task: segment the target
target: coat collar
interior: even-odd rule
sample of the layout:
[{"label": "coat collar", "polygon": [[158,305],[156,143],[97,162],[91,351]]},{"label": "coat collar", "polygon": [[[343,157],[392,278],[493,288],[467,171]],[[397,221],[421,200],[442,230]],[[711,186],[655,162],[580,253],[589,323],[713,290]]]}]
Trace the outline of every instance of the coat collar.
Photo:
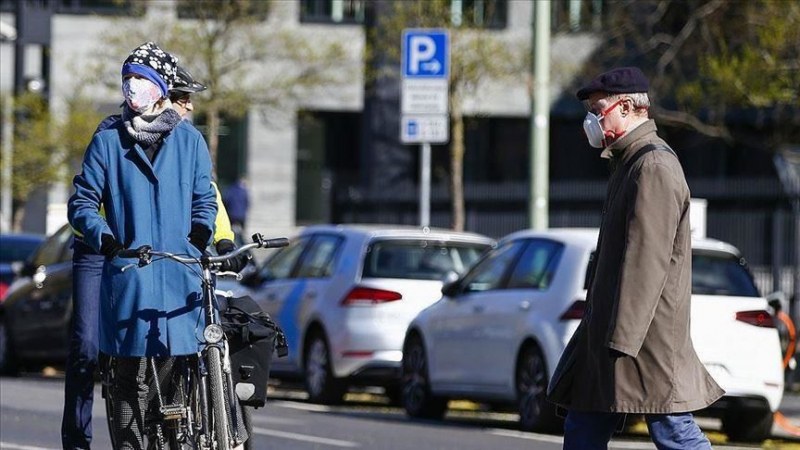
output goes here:
[{"label": "coat collar", "polygon": [[649,119],[636,127],[627,133],[619,139],[604,149],[600,156],[606,159],[617,158],[621,156],[623,161],[627,161],[633,154],[634,143],[649,134],[656,133],[657,129],[654,119]]}]

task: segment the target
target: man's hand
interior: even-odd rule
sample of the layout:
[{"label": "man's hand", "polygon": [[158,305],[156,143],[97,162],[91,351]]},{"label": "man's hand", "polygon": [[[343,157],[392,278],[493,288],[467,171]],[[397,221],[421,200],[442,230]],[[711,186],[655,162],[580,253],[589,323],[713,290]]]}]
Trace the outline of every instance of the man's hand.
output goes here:
[{"label": "man's hand", "polygon": [[[221,271],[229,271],[237,273],[244,269],[251,258],[249,252],[244,254],[241,254],[231,259],[224,261],[221,266]],[[216,245],[217,253],[222,256],[235,250],[236,248],[235,244],[231,241],[226,239],[222,239]]]},{"label": "man's hand", "polygon": [[104,255],[108,261],[116,257],[124,248],[112,235],[107,234],[103,234],[101,238],[101,242],[100,253]]}]

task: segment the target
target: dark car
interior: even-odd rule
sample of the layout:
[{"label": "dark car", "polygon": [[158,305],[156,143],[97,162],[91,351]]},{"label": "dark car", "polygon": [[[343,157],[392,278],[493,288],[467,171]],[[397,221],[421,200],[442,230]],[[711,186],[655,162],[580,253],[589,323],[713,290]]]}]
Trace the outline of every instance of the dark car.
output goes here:
[{"label": "dark car", "polygon": [[25,262],[44,240],[44,236],[32,234],[2,234],[0,237],[0,302],[4,299],[8,289],[13,280],[15,275],[13,265]]},{"label": "dark car", "polygon": [[43,242],[24,264],[17,278],[9,288],[6,298],[0,306],[0,372],[13,372],[21,361],[64,361],[67,353],[67,332],[72,309],[71,293],[72,279],[72,229],[66,224]]}]

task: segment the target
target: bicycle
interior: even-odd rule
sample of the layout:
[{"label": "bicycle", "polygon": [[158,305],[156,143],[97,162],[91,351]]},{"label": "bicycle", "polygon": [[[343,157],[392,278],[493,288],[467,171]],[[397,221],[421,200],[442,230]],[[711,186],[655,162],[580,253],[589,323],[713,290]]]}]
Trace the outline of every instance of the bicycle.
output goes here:
[{"label": "bicycle", "polygon": [[[288,239],[282,238],[266,240],[259,234],[255,234],[251,243],[223,256],[205,256],[197,258],[157,251],[148,246],[125,250],[119,253],[118,258],[137,258],[138,262],[123,266],[122,271],[146,266],[154,262],[167,259],[189,266],[198,265],[203,272],[198,274],[202,284],[202,305],[205,324],[201,349],[192,357],[181,360],[178,374],[179,378],[175,391],[178,402],[165,403],[161,388],[160,374],[153,357],[149,358],[146,370],[151,372],[157,409],[155,418],[151,412],[145,418],[147,433],[148,449],[171,450],[187,448],[203,450],[227,450],[243,443],[247,436],[242,436],[241,429],[248,436],[251,432],[247,415],[239,404],[233,383],[228,343],[221,322],[215,294],[212,274],[241,278],[238,273],[218,271],[223,262],[255,248],[278,248],[288,245]],[[108,425],[113,444],[116,448],[113,389],[109,389],[114,378],[116,364],[113,357],[107,357],[103,371],[103,394],[105,398]]]}]

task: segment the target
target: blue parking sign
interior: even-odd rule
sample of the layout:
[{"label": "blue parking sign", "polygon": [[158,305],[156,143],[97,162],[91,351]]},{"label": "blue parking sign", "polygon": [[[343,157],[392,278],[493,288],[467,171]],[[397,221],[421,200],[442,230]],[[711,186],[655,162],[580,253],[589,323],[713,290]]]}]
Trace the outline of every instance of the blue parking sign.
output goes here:
[{"label": "blue parking sign", "polygon": [[402,46],[402,56],[401,61],[403,78],[423,78],[446,79],[449,74],[449,36],[447,30],[433,29],[407,29],[403,31]]}]

